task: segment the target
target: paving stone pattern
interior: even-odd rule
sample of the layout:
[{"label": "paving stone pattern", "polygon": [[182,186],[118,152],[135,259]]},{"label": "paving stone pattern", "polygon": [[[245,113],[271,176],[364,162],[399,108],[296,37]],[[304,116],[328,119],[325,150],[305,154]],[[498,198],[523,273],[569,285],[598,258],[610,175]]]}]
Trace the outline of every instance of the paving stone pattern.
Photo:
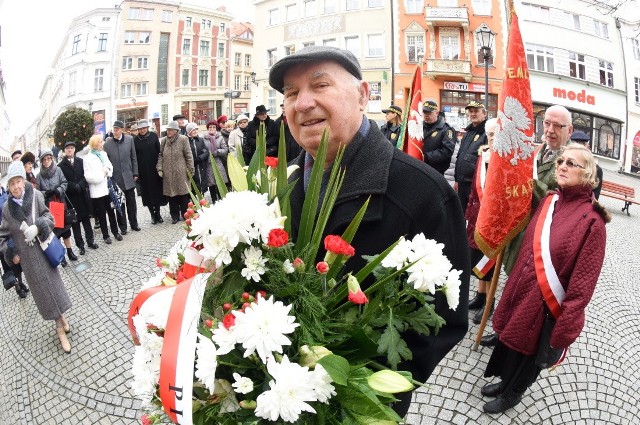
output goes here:
[{"label": "paving stone pattern", "polygon": [[[56,425],[61,424],[138,424],[140,415],[139,401],[134,398],[129,387],[133,347],[126,324],[128,306],[143,281],[156,272],[155,258],[165,253],[181,234],[181,225],[150,225],[148,211],[139,204],[139,216],[142,232],[129,232],[121,242],[106,245],[98,238],[99,250],[91,250],[61,271],[73,304],[68,316],[73,331],[69,336],[73,351],[68,355],[63,353],[55,333],[55,323],[42,321],[30,296],[20,301],[13,290],[0,293],[0,353],[2,360],[0,375],[0,424]],[[467,337],[441,362],[428,382],[428,388],[417,390],[406,420],[408,424],[636,424],[640,415],[640,373],[638,363],[640,347],[637,336],[640,329],[640,262],[638,258],[640,226],[640,206],[632,205],[630,217],[620,211],[623,202],[602,197],[602,203],[613,213],[613,222],[607,226],[608,236],[605,264],[595,294],[588,308],[583,333],[573,345],[564,364],[553,372],[544,371],[517,407],[501,415],[486,415],[481,406],[487,401],[479,391],[488,381],[482,376],[491,352],[489,348],[482,347],[476,352],[471,350],[478,326],[471,324]],[[605,171],[605,179],[634,186],[640,194],[640,180]]]}]

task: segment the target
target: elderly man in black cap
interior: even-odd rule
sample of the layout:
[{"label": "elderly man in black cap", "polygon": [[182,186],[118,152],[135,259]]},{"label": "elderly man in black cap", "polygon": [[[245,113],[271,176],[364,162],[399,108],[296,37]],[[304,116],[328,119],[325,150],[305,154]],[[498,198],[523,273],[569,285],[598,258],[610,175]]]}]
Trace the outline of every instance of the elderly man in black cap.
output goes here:
[{"label": "elderly man in black cap", "polygon": [[125,194],[125,204],[126,208],[122,208],[122,211],[116,211],[118,223],[122,235],[127,234],[127,217],[132,230],[137,231],[141,230],[138,224],[137,215],[137,208],[135,192],[135,183],[138,178],[138,168],[137,157],[132,136],[123,134],[124,124],[120,121],[115,121],[113,125],[113,136],[108,138],[104,144],[103,148],[113,166],[113,179]]},{"label": "elderly man in black cap", "polygon": [[[294,162],[300,167],[290,178],[296,182],[291,195],[291,209],[292,231],[294,240],[298,232],[309,176],[325,127],[329,130],[328,147],[325,168],[329,171],[341,145],[346,147],[341,165],[346,171],[343,185],[325,228],[325,234],[342,234],[367,199],[370,203],[352,243],[358,255],[347,262],[346,271],[358,270],[366,263],[362,256],[379,254],[402,236],[410,238],[419,233],[444,245],[444,252],[455,269],[462,270],[459,307],[454,311],[449,309],[442,293],[436,295],[436,312],[445,319],[446,324],[437,335],[424,336],[409,331],[404,337],[413,353],[413,360],[401,363],[398,368],[411,371],[414,379],[425,382],[440,360],[465,336],[468,328],[467,308],[469,276],[468,251],[459,247],[466,244],[465,223],[457,197],[445,179],[432,168],[393,147],[383,135],[377,125],[364,115],[369,97],[369,84],[363,80],[359,63],[350,51],[328,46],[312,46],[300,50],[278,61],[270,69],[269,84],[284,95],[285,111],[292,135],[304,150]],[[406,414],[411,400],[411,393],[402,393],[394,408],[400,415]],[[323,258],[326,252],[319,252],[318,258]]]},{"label": "elderly man in black cap", "polygon": [[458,193],[458,195],[464,212],[466,210],[471,190],[471,186],[477,163],[479,147],[488,143],[485,133],[485,124],[487,120],[487,113],[482,103],[476,101],[472,101],[465,107],[468,117],[471,122],[465,129],[466,133],[461,141],[456,161],[454,175],[455,182],[454,187]]},{"label": "elderly man in black cap", "polygon": [[177,114],[172,117],[172,121],[176,121],[178,124],[180,129],[179,132],[180,135],[187,135],[186,127],[187,123],[187,120],[184,114]]},{"label": "elderly man in black cap", "polygon": [[440,173],[444,175],[445,171],[449,168],[455,145],[455,132],[452,127],[447,124],[444,117],[440,116],[437,103],[430,100],[423,103],[423,136],[424,146],[423,150],[425,162],[434,168]]},{"label": "elderly man in black cap", "polygon": [[256,107],[256,112],[253,119],[249,123],[247,128],[248,134],[247,139],[243,145],[243,155],[245,163],[248,165],[250,162],[256,149],[256,142],[257,132],[261,123],[265,123],[266,147],[266,156],[278,156],[279,128],[276,129],[274,121],[269,117],[267,109],[263,104]]},{"label": "elderly man in black cap", "polygon": [[386,109],[381,110],[385,115],[386,122],[380,128],[384,136],[391,142],[394,147],[396,147],[400,134],[402,118],[402,110],[399,106],[395,105],[391,105]]},{"label": "elderly man in black cap", "polygon": [[72,228],[75,242],[79,250],[80,255],[85,255],[85,242],[82,236],[81,227],[83,227],[89,248],[94,249],[98,248],[94,238],[94,232],[90,221],[91,205],[91,201],[88,183],[85,178],[83,160],[75,156],[76,148],[76,143],[72,141],[67,141],[64,146],[64,156],[58,165],[62,171],[67,181],[67,186],[66,195],[76,211],[76,221],[72,224]]},{"label": "elderly man in black cap", "polygon": [[[573,131],[570,137],[571,141],[582,144],[591,151],[590,141],[590,137],[585,132],[578,130]],[[596,161],[596,174],[598,182],[598,186],[592,191],[596,199],[598,199],[601,191],[603,178],[603,171],[601,167],[600,168]]]}]

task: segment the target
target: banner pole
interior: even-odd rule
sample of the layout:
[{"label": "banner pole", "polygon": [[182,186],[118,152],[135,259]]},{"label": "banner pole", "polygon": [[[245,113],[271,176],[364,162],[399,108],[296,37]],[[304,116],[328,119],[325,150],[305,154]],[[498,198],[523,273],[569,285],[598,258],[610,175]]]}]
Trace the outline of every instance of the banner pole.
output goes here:
[{"label": "banner pole", "polygon": [[488,293],[487,292],[486,302],[482,317],[472,350],[477,351],[487,323],[492,304],[494,300],[503,260],[504,248],[499,252],[497,257],[493,275]]}]

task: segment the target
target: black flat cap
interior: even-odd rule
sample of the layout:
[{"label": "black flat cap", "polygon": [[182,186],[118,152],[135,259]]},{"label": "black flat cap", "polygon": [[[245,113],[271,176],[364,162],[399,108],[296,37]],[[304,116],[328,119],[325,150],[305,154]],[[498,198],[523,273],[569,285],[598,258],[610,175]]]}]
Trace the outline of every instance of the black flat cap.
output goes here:
[{"label": "black flat cap", "polygon": [[269,73],[269,84],[275,89],[283,94],[284,76],[287,70],[293,66],[305,63],[311,63],[325,61],[333,61],[338,63],[348,72],[360,80],[362,77],[361,69],[358,61],[354,55],[350,51],[329,46],[309,46],[281,59],[272,66]]},{"label": "black flat cap", "polygon": [[579,130],[576,130],[571,134],[570,139],[573,141],[583,142],[587,142],[590,141],[590,137],[584,132]]},{"label": "black flat cap", "polygon": [[65,150],[68,146],[71,146],[76,147],[76,143],[73,141],[67,141],[64,145]]}]

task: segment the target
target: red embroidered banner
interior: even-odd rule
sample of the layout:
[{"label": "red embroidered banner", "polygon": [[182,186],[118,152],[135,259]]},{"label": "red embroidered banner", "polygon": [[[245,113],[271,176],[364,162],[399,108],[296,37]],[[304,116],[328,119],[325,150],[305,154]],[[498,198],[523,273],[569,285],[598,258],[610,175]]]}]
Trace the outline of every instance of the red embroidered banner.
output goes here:
[{"label": "red embroidered banner", "polygon": [[406,153],[422,161],[424,160],[423,148],[424,144],[423,135],[423,121],[421,84],[422,74],[421,67],[417,65],[412,79],[410,95],[409,94],[410,101],[409,106],[405,114],[404,120],[403,143],[399,147]]}]

